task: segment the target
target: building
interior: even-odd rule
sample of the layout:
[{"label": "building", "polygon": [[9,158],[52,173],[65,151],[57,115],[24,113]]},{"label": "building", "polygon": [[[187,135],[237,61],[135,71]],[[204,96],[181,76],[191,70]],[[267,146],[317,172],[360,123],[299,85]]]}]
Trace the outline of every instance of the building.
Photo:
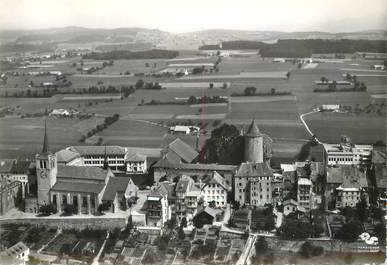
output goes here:
[{"label": "building", "polygon": [[186,194],[195,188],[194,180],[188,176],[182,176],[175,186],[175,214],[178,221],[180,223],[183,217],[185,217],[187,213],[186,200]]},{"label": "building", "polygon": [[64,116],[62,117],[70,116],[70,112],[68,110],[64,109],[53,109],[51,113],[49,114],[52,116]]},{"label": "building", "polygon": [[176,163],[192,163],[198,156],[199,155],[197,151],[189,145],[184,142],[179,138],[176,138],[176,139],[163,148],[161,152],[161,158],[167,159],[169,162]]},{"label": "building", "polygon": [[222,175],[225,178],[228,185],[231,185],[233,177],[238,166],[232,165],[208,164],[196,163],[192,164],[186,163],[171,162],[166,158],[162,158],[153,165],[154,175],[154,179],[156,183],[165,179],[171,181],[176,177],[183,175],[191,176],[195,176],[202,179],[208,175],[212,174],[213,171],[215,171]]},{"label": "building", "polygon": [[202,197],[205,204],[205,205],[209,205],[214,204],[213,207],[221,208],[225,208],[227,204],[227,193],[231,190],[231,186],[228,185],[226,181],[220,174],[215,171],[210,175],[206,177],[204,180],[204,185],[201,189],[201,199]]},{"label": "building", "polygon": [[102,202],[110,206],[111,212],[115,212],[122,207],[121,203],[125,203],[125,206],[128,207],[128,200],[135,202],[137,198],[138,188],[134,183],[131,178],[127,177],[110,177],[102,198]]},{"label": "building", "polygon": [[31,161],[27,161],[12,159],[0,159],[0,179],[5,179],[11,181],[17,181],[21,183],[22,191],[22,198],[26,198],[24,197],[29,194],[30,189],[30,185],[29,180],[30,179],[32,174],[31,169]]},{"label": "building", "polygon": [[[4,264],[11,264],[24,265],[29,261],[30,249],[22,242],[18,242],[18,243],[12,246],[0,253],[0,256],[13,258],[12,263],[1,263]],[[2,258],[0,258],[0,264],[1,262]]]},{"label": "building", "polygon": [[[60,212],[64,210],[67,205],[72,205],[78,214],[93,214],[97,212],[97,208],[102,202],[105,192],[108,192],[105,197],[112,201],[118,200],[117,194],[122,196],[128,192],[125,188],[129,186],[132,180],[124,180],[121,185],[109,180],[115,176],[109,167],[107,155],[104,159],[103,168],[91,166],[71,165],[58,164],[57,158],[57,154],[50,152],[48,143],[47,128],[45,125],[45,131],[42,152],[36,155],[37,194],[37,209],[41,206],[51,204]],[[112,184],[108,185],[109,181]],[[77,155],[75,159],[79,158]]]},{"label": "building", "polygon": [[262,134],[259,130],[254,120],[253,120],[244,136],[245,140],[245,147],[244,160],[246,161],[241,164],[237,170],[234,179],[234,199],[242,205],[263,206],[268,203],[272,203],[272,187],[271,183],[273,178],[273,172],[269,165],[272,151],[271,150],[271,145],[272,141],[269,137]]},{"label": "building", "polygon": [[300,213],[304,214],[306,211],[305,207],[299,206],[298,202],[292,199],[289,199],[283,202],[283,214],[286,216],[293,212]]},{"label": "building", "polygon": [[169,129],[171,133],[180,134],[178,133],[182,134],[186,134],[186,135],[190,133],[190,131],[191,131],[189,126],[175,125],[177,126],[173,126],[169,128]]},{"label": "building", "polygon": [[336,208],[355,207],[357,203],[361,200],[362,190],[361,188],[357,187],[346,187],[338,186],[340,187],[336,188],[337,193],[336,200]]},{"label": "building", "polygon": [[125,172],[126,168],[125,165],[125,161],[127,154],[127,149],[119,146],[73,146],[66,148],[66,149],[79,154],[80,160],[80,166],[84,166],[103,167],[106,156],[110,169],[114,172]]},{"label": "building", "polygon": [[372,145],[353,145],[348,137],[343,136],[340,144],[323,144],[325,152],[324,156],[325,158],[325,162],[328,166],[335,165],[350,165],[369,164],[371,161]]},{"label": "building", "polygon": [[22,186],[21,182],[4,179],[0,179],[0,215],[4,215],[5,214],[10,210],[16,207],[18,203],[19,199],[21,199],[21,190]]},{"label": "building", "polygon": [[309,179],[305,178],[299,178],[297,184],[297,203],[301,206],[305,208],[306,210],[310,210],[314,208],[313,206],[312,189],[312,183]]},{"label": "building", "polygon": [[166,222],[171,219],[171,210],[168,201],[168,190],[162,185],[158,185],[147,197],[147,224],[148,226],[163,227]]},{"label": "building", "polygon": [[272,171],[266,163],[255,164],[248,162],[241,164],[235,175],[234,184],[234,199],[242,205],[263,206],[267,203],[272,203],[272,190],[271,183],[273,176]]},{"label": "building", "polygon": [[147,171],[147,158],[145,155],[139,154],[136,153],[126,159],[126,172],[129,174],[145,174]]},{"label": "building", "polygon": [[385,66],[383,65],[375,64],[377,65],[374,65],[373,64],[372,69],[377,70],[383,70],[381,71],[385,70]]}]

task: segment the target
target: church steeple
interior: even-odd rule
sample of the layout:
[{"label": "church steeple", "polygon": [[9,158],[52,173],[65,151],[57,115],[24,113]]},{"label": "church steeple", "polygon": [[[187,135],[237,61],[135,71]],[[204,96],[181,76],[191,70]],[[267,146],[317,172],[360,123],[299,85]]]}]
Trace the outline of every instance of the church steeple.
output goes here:
[{"label": "church steeple", "polygon": [[103,169],[108,169],[109,167],[107,152],[107,148],[105,144],[105,151],[104,156]]},{"label": "church steeple", "polygon": [[48,154],[49,152],[49,146],[47,132],[47,124],[45,119],[45,127],[44,138],[42,152],[44,154]]}]

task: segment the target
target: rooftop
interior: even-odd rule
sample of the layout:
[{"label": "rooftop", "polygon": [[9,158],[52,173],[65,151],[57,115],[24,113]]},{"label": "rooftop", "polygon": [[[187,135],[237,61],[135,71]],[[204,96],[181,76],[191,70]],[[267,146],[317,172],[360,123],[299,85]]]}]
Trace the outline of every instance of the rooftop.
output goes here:
[{"label": "rooftop", "polygon": [[273,174],[271,168],[265,163],[251,163],[247,162],[241,164],[238,169],[235,176],[238,177],[253,177],[266,176],[270,176]]},{"label": "rooftop", "polygon": [[56,153],[57,155],[57,159],[58,163],[68,163],[81,156],[80,155],[78,152],[77,152],[67,149],[62,149]]},{"label": "rooftop", "polygon": [[24,243],[20,241],[21,242],[19,242],[7,249],[3,252],[5,255],[12,256],[16,256],[20,254],[29,249]]},{"label": "rooftop", "polygon": [[67,149],[78,153],[82,156],[91,155],[100,155],[102,156],[106,154],[107,155],[123,155],[127,154],[125,148],[118,146],[72,146]]},{"label": "rooftop", "polygon": [[368,185],[366,176],[366,172],[361,170],[359,167],[351,165],[339,165],[341,166],[333,167],[327,167],[327,183],[330,184],[328,183],[344,184],[346,187],[355,185],[356,186],[367,187]]},{"label": "rooftop", "polygon": [[106,170],[98,167],[88,167],[70,166],[58,165],[58,173],[57,178],[58,180],[63,179],[76,179],[91,180],[104,181],[108,175],[110,170]]},{"label": "rooftop", "polygon": [[245,135],[249,137],[255,137],[260,136],[262,135],[259,130],[257,125],[256,124],[254,119],[253,119],[251,124],[249,126]]},{"label": "rooftop", "polygon": [[179,138],[177,138],[169,144],[164,148],[165,150],[170,152],[171,151],[173,152],[186,162],[189,163],[193,161],[198,155],[198,152],[193,148],[189,145],[184,142]]},{"label": "rooftop", "polygon": [[104,193],[102,199],[102,200],[106,200],[113,201],[117,192],[121,192],[124,193],[130,183],[133,183],[129,177],[110,177]]},{"label": "rooftop", "polygon": [[215,171],[234,171],[237,167],[238,166],[230,165],[210,164],[203,164],[195,163],[197,164],[177,163],[173,163],[169,161],[166,159],[161,159],[153,166],[156,167],[160,168],[181,169],[194,170]]},{"label": "rooftop", "polygon": [[207,185],[212,184],[218,184],[224,188],[226,190],[232,189],[231,188],[226,182],[226,181],[218,172],[214,171],[213,173],[205,178],[203,182],[207,183],[206,184],[204,187]]},{"label": "rooftop", "polygon": [[297,183],[299,184],[297,185],[312,185],[312,183],[310,179],[304,178],[299,178]]},{"label": "rooftop", "polygon": [[55,184],[51,189],[53,191],[60,191],[77,192],[81,192],[98,194],[102,191],[106,184],[102,183],[96,183],[80,182],[76,182],[64,181],[58,180]]},{"label": "rooftop", "polygon": [[136,153],[136,154],[133,155],[127,158],[126,161],[135,162],[142,162],[146,161],[147,157],[144,155]]}]

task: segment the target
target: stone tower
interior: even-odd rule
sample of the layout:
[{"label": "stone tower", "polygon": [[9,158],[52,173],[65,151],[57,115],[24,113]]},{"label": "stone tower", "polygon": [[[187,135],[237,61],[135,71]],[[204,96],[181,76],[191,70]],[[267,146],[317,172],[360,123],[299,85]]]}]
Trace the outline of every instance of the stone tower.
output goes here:
[{"label": "stone tower", "polygon": [[263,163],[264,159],[263,134],[261,134],[255,122],[255,120],[252,120],[252,122],[248,128],[244,136],[245,145],[244,156],[244,161],[246,162],[259,163]]},{"label": "stone tower", "polygon": [[35,158],[36,158],[36,167],[38,198],[38,206],[45,205],[50,203],[50,190],[56,182],[57,172],[57,159],[56,154],[51,153],[49,150],[46,121],[45,123],[45,128],[43,145],[42,152],[37,154]]}]

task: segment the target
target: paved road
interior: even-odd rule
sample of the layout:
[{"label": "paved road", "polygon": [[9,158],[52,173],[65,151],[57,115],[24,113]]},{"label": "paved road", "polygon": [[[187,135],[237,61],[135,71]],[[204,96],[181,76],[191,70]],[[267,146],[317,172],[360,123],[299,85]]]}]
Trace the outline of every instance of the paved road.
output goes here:
[{"label": "paved road", "polygon": [[300,115],[300,117],[301,121],[308,132],[311,136],[312,137],[320,144],[322,144],[322,143],[315,135],[310,129],[304,119],[304,117],[318,112],[320,111],[310,111],[312,112],[305,113]]}]

